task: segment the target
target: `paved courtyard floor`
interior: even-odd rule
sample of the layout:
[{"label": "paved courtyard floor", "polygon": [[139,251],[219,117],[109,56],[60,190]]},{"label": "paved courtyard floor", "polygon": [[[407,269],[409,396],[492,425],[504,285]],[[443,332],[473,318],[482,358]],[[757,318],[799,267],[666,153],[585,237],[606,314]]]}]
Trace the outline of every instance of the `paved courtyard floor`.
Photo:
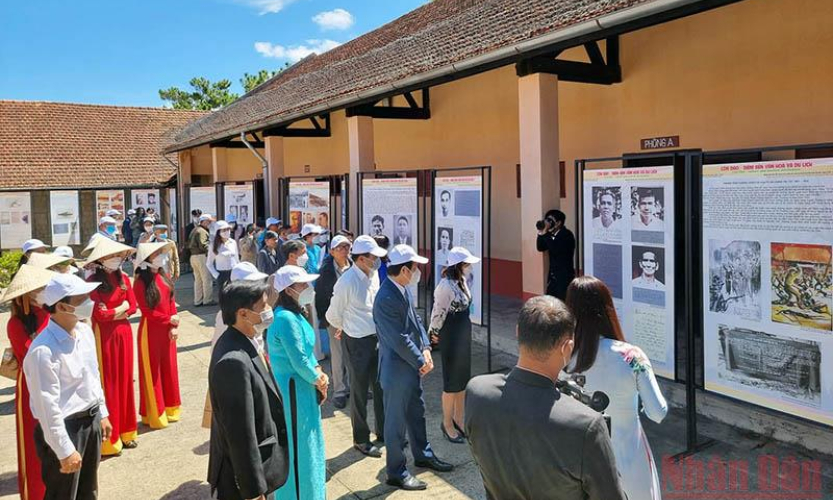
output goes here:
[{"label": "paved courtyard floor", "polygon": [[[763,436],[744,434],[728,426],[704,420],[699,427],[704,436],[716,439],[711,445],[687,459],[681,483],[678,469],[661,460],[684,450],[685,421],[683,412],[675,407],[661,425],[646,423],[646,429],[663,477],[666,499],[793,498],[833,499],[833,460],[770,440]],[[139,500],[156,499],[177,500],[209,498],[209,487],[205,481],[208,459],[209,432],[200,426],[207,382],[210,343],[216,308],[191,308],[191,279],[186,275],[177,285],[182,322],[179,344],[179,362],[183,409],[182,421],[163,430],[152,431],[140,424],[139,448],[125,451],[122,456],[105,460],[100,469],[100,499]],[[441,418],[441,377],[439,368],[426,379],[428,433],[437,455],[457,466],[452,473],[442,474],[420,469],[411,470],[430,485],[426,492],[404,493],[384,485],[384,459],[367,458],[352,449],[349,414],[326,403],[323,409],[328,475],[327,489],[329,499],[424,498],[450,499],[463,498],[485,499],[481,478],[466,445],[451,444],[442,438],[439,427]],[[780,483],[777,491],[759,495],[759,464],[771,459],[762,457],[777,457],[780,467],[774,477],[788,477],[793,457],[800,464],[816,459],[821,471],[818,492],[808,496],[778,496],[785,486]],[[12,381],[0,378],[0,499],[17,498],[14,410],[14,387]],[[728,461],[748,462],[747,492],[719,493],[725,489],[703,491],[717,476],[709,471],[721,471]],[[512,352],[513,302],[504,300],[494,311],[494,337],[500,337],[499,345]],[[514,364],[514,355],[493,349],[492,369],[508,367]],[[473,368],[476,374],[487,370],[485,346],[475,345]],[[0,337],[0,349],[9,345],[4,332]],[[8,313],[0,313],[0,325],[6,325]]]}]

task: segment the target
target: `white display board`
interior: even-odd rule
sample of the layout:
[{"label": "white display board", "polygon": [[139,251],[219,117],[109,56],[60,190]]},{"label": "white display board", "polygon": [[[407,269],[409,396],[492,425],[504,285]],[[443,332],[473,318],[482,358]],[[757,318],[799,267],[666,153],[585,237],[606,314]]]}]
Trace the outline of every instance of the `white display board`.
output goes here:
[{"label": "white display board", "polygon": [[51,230],[53,247],[69,245],[76,245],[80,244],[79,210],[79,202],[78,191],[50,191],[50,198]]},{"label": "white display board", "polygon": [[316,224],[330,231],[330,186],[328,181],[289,181],[289,208],[291,233],[295,234],[300,233],[303,224]]},{"label": "white display board", "polygon": [[[417,178],[390,178],[386,179],[362,179],[362,207],[363,233],[373,236],[384,235],[389,238],[391,247],[401,244],[406,244],[418,251],[417,211],[418,203]],[[411,294],[415,300],[418,295],[418,285],[410,288]]]},{"label": "white display board", "polygon": [[0,243],[3,249],[20,249],[25,241],[32,238],[31,219],[31,201],[29,192],[7,192],[5,193],[0,193]]},{"label": "white display board", "polygon": [[189,204],[191,212],[196,209],[201,210],[203,214],[217,215],[216,190],[214,186],[210,186],[206,187],[189,187]]},{"label": "white display board", "polygon": [[156,214],[161,216],[161,203],[159,190],[155,189],[137,189],[131,191],[131,207],[134,209],[141,207],[146,210],[152,207]]},{"label": "white display board", "polygon": [[833,425],[833,282],[832,266],[833,224],[833,159],[783,161],[703,166],[703,285],[705,386],[708,390],[826,424]]},{"label": "white display board", "polygon": [[660,377],[675,378],[674,284],[674,209],[673,166],[627,169],[588,170],[584,172],[583,197],[584,231],[584,273],[600,278],[610,289],[626,341],[640,347],[650,359],[654,370]]},{"label": "white display board", "polygon": [[168,197],[170,205],[170,226],[168,232],[168,237],[174,241],[178,241],[178,209],[177,200],[178,202],[177,190],[173,188],[168,188]]},{"label": "white display board", "polygon": [[[446,264],[449,250],[456,246],[464,247],[477,257],[484,258],[483,246],[482,221],[483,211],[482,176],[436,177],[434,198],[435,208],[435,229],[433,255],[435,283],[439,283],[442,270]],[[483,282],[482,261],[472,266],[472,273],[468,279],[468,286],[472,294],[472,303],[470,313],[472,321],[476,324],[482,324]]]},{"label": "white display board", "polygon": [[225,215],[233,214],[236,218],[237,224],[244,227],[254,221],[253,187],[251,183],[236,185],[224,185],[224,203]]}]

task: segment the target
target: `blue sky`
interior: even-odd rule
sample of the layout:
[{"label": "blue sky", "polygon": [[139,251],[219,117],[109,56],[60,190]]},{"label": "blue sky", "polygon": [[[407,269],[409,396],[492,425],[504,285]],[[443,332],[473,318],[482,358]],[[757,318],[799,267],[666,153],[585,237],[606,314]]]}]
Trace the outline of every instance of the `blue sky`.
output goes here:
[{"label": "blue sky", "polygon": [[162,106],[157,90],[173,86],[184,88],[193,76],[204,76],[212,80],[228,78],[235,83],[235,91],[242,93],[238,80],[246,72],[252,73],[262,69],[274,69],[307,53],[347,41],[390,21],[423,4],[424,0],[155,0],[1,0],[0,5],[0,99],[36,100],[142,106]]}]

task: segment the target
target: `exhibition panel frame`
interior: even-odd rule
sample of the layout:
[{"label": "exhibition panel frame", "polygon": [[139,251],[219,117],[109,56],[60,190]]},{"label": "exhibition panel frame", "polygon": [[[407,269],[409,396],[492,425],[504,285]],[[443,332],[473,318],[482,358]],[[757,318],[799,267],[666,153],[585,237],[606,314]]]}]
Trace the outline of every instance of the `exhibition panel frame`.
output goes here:
[{"label": "exhibition panel frame", "polygon": [[[320,190],[326,189],[327,206],[326,210],[327,218],[326,227],[332,236],[338,231],[345,228],[342,221],[342,212],[345,202],[342,198],[343,188],[347,175],[312,176],[301,176],[285,177],[278,180],[281,208],[280,213],[284,224],[292,224],[292,212],[299,212],[303,214],[306,208],[311,208],[310,213],[324,212],[308,206],[312,200],[320,198]],[[293,183],[300,189],[305,189],[309,192],[304,198],[305,206],[293,206]],[[304,223],[304,219],[302,214],[297,229],[298,233]],[[294,193],[296,201],[302,193]],[[315,223],[319,223],[320,221],[316,219]],[[319,191],[317,196],[314,191]],[[313,194],[311,198],[309,193]]]}]

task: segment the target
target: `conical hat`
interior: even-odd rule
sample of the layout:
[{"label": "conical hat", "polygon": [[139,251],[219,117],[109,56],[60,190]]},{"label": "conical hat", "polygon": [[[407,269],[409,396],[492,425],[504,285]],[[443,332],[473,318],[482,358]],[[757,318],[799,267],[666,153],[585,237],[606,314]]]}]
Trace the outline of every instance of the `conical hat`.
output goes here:
[{"label": "conical hat", "polygon": [[56,273],[30,265],[24,263],[20,268],[7,289],[0,298],[0,303],[9,301],[33,291],[45,287]]},{"label": "conical hat", "polygon": [[95,233],[90,240],[88,244],[80,253],[80,257],[86,257],[90,254],[97,244],[102,237],[99,233]]},{"label": "conical hat", "polygon": [[136,256],[134,258],[134,266],[138,267],[141,263],[146,261],[152,255],[156,252],[162,249],[166,249],[170,253],[173,243],[169,241],[163,242],[142,243],[138,245]]},{"label": "conical hat", "polygon": [[49,268],[62,263],[72,263],[73,259],[51,253],[44,254],[38,253],[34,253],[29,256],[27,264],[42,269],[49,269]]},{"label": "conical hat", "polygon": [[102,237],[97,239],[95,246],[85,262],[90,263],[118,254],[126,252],[132,253],[136,251],[134,248],[120,243],[105,237]]}]

